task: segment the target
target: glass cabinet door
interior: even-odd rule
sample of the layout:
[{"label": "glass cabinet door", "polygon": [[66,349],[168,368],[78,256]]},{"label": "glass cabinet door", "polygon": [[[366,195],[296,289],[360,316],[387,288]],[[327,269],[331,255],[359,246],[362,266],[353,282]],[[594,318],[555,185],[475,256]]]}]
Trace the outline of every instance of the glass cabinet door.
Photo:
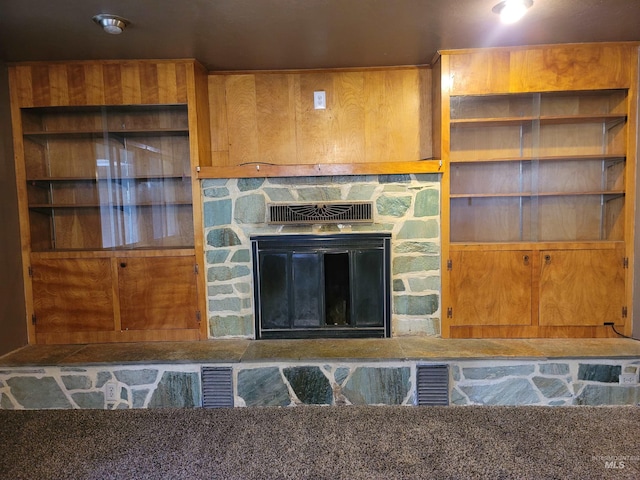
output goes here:
[{"label": "glass cabinet door", "polygon": [[498,95],[456,96],[451,98],[451,137],[450,151],[451,183],[451,242],[463,242],[618,241],[624,238],[623,230],[626,135],[626,90],[605,90],[603,91]]},{"label": "glass cabinet door", "polygon": [[22,112],[23,138],[32,251],[172,248],[194,247],[187,106],[183,105],[166,106],[24,108]]}]

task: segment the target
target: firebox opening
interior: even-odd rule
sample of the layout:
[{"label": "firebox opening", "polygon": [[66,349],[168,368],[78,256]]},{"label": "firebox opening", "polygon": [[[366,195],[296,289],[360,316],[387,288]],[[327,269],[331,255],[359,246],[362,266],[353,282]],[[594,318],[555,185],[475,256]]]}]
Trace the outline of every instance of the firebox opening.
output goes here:
[{"label": "firebox opening", "polygon": [[252,237],[256,339],[299,338],[373,337],[382,338],[390,336],[391,301],[390,288],[390,253],[391,235],[387,233],[360,233],[354,234],[310,235],[269,235]]},{"label": "firebox opening", "polygon": [[324,254],[324,265],[325,313],[325,324],[329,326],[333,325],[338,326],[350,325],[350,296],[349,253]]}]

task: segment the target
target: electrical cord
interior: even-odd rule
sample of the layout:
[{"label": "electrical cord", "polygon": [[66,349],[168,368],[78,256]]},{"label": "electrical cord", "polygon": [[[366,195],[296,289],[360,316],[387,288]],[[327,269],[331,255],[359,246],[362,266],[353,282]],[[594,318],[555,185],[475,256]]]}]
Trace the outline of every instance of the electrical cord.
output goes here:
[{"label": "electrical cord", "polygon": [[640,341],[640,339],[625,335],[621,333],[615,328],[615,324],[612,322],[605,322],[604,326],[610,326],[615,333],[621,337],[637,341]]}]

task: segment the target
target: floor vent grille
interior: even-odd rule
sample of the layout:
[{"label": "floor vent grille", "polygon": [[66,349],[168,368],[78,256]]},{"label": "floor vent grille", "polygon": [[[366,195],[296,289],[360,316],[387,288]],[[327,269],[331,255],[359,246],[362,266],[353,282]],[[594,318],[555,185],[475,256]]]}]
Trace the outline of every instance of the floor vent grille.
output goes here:
[{"label": "floor vent grille", "polygon": [[202,367],[201,375],[202,381],[202,386],[203,408],[217,408],[234,407],[234,402],[232,372],[231,367]]},{"label": "floor vent grille", "polygon": [[268,204],[269,218],[267,223],[274,224],[316,224],[339,223],[371,223],[373,220],[373,202],[350,202],[346,203],[328,202],[313,202],[315,203],[295,204],[288,203],[282,204]]},{"label": "floor vent grille", "polygon": [[418,365],[416,370],[417,384],[417,403],[421,406],[449,406],[449,369],[448,365]]}]

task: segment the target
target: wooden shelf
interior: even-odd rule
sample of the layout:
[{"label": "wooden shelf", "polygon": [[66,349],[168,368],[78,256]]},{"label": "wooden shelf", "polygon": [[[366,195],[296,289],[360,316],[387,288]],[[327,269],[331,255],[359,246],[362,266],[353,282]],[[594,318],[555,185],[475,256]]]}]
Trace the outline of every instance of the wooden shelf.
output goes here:
[{"label": "wooden shelf", "polygon": [[624,246],[624,241],[598,240],[596,241],[553,241],[533,242],[529,241],[511,242],[450,242],[450,247],[451,251],[474,251],[503,250],[507,251],[514,250],[580,250],[605,249],[617,249]]},{"label": "wooden shelf", "polygon": [[625,161],[627,157],[623,154],[600,154],[596,155],[575,155],[553,156],[529,157],[516,157],[494,158],[481,158],[470,160],[459,160],[451,159],[449,163],[453,164],[489,163],[510,162],[532,162],[536,161],[545,162],[584,161],[592,161],[596,160],[611,161]]},{"label": "wooden shelf", "polygon": [[607,123],[611,126],[625,121],[627,117],[625,114],[596,114],[592,115],[549,116],[496,117],[494,118],[475,118],[453,119],[450,120],[451,127],[480,127],[503,126],[524,126],[538,121],[540,125],[578,124],[599,123]]},{"label": "wooden shelf", "polygon": [[199,167],[198,179],[219,178],[246,178],[279,177],[324,176],[353,175],[383,175],[406,174],[443,173],[444,167],[440,160],[429,159],[427,160],[400,162],[363,163],[341,164],[312,164],[278,165],[260,163],[232,166],[221,166]]},{"label": "wooden shelf", "polygon": [[84,177],[39,177],[27,178],[27,183],[34,184],[64,182],[109,182],[118,183],[124,181],[138,181],[175,179],[176,180],[180,180],[191,179],[190,175],[178,175],[146,174],[148,175],[132,176],[119,176],[116,178]]},{"label": "wooden shelf", "polygon": [[150,207],[184,206],[183,205],[191,206],[193,202],[177,202],[143,202],[137,203],[115,204],[92,203],[76,204],[30,204],[29,208],[33,210],[56,209],[96,208],[115,208],[122,209],[127,208]]},{"label": "wooden shelf", "polygon": [[624,196],[625,192],[621,190],[617,191],[612,191],[587,191],[573,192],[569,191],[555,192],[524,192],[502,193],[489,193],[471,194],[467,193],[459,194],[450,193],[450,198],[484,198],[507,197],[532,197],[565,196],[585,196],[602,195],[619,197],[617,196]]},{"label": "wooden shelf", "polygon": [[73,130],[63,131],[29,131],[23,132],[24,137],[29,138],[45,138],[49,137],[70,138],[98,137],[119,136],[135,137],[156,136],[188,136],[189,132],[187,128],[156,128],[152,129],[143,129],[103,130],[71,131]]},{"label": "wooden shelf", "polygon": [[142,257],[146,258],[153,257],[180,256],[193,256],[195,252],[194,248],[190,246],[164,246],[160,247],[139,247],[135,248],[129,247],[119,247],[99,249],[60,249],[41,251],[35,251],[31,253],[31,257],[38,260],[47,259],[56,259],[60,258],[64,259],[73,258],[111,258]]}]

